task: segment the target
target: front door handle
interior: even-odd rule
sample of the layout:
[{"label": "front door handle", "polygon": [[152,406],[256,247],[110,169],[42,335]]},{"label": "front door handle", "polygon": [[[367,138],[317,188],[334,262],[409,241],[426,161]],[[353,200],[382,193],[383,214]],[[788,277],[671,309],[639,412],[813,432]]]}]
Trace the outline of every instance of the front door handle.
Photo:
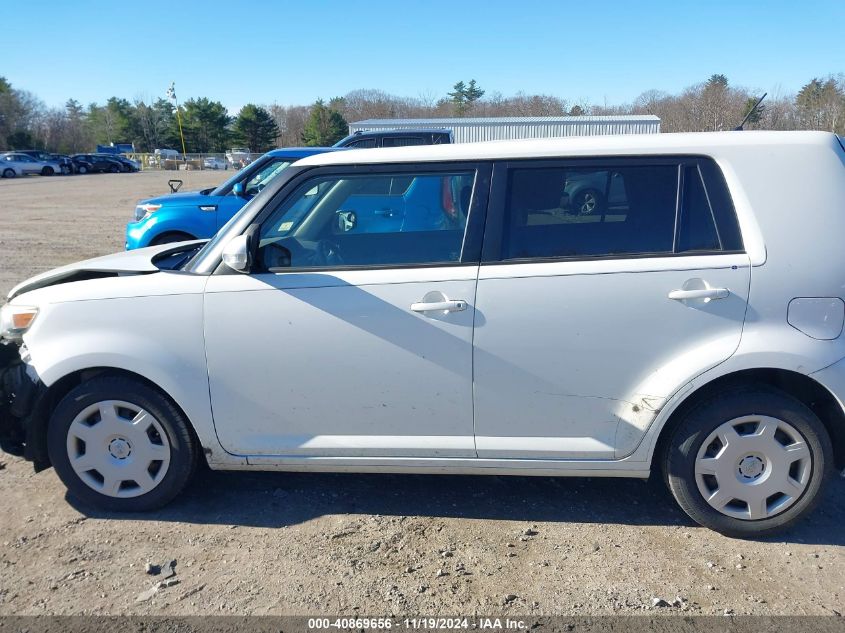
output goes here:
[{"label": "front door handle", "polygon": [[679,290],[672,290],[668,295],[669,299],[681,301],[686,300],[705,300],[722,299],[726,298],[730,295],[730,291],[725,288],[703,288],[701,289]]},{"label": "front door handle", "polygon": [[217,210],[217,205],[199,205],[199,209],[202,211],[207,212],[213,212]]},{"label": "front door handle", "polygon": [[419,302],[411,304],[410,309],[415,312],[431,312],[438,311],[449,312],[462,311],[467,308],[467,302],[464,300],[443,300],[445,301],[423,302]]}]

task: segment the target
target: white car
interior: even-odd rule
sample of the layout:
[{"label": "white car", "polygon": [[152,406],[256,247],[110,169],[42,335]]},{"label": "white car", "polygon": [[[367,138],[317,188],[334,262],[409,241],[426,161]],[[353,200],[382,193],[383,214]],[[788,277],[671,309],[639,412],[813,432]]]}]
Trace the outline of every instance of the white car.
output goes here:
[{"label": "white car", "polygon": [[17,175],[38,174],[38,175],[49,176],[62,173],[62,165],[57,161],[44,161],[38,160],[26,154],[12,152],[0,153],[0,173],[4,177],[13,177]]},{"label": "white car", "polygon": [[[825,481],[845,460],[845,249],[845,150],[833,134],[810,132],[728,132],[531,140],[326,153],[300,160],[275,179],[210,241],[163,245],[82,262],[39,275],[12,289],[2,313],[2,334],[21,351],[5,349],[9,406],[2,421],[7,449],[24,453],[39,469],[52,464],[72,494],[89,505],[115,510],[148,510],[169,502],[183,489],[200,459],[215,469],[640,477],[662,472],[680,506],[697,522],[729,535],[758,536],[786,527],[819,502]],[[566,192],[569,180],[612,183],[623,195],[602,213],[571,213]]]},{"label": "white car", "polygon": [[237,169],[244,167],[252,161],[252,155],[250,149],[246,148],[232,148],[225,153],[226,160]]},{"label": "white car", "polygon": [[216,170],[221,169],[225,170],[229,168],[229,163],[225,160],[219,157],[206,157],[203,162],[203,168]]}]

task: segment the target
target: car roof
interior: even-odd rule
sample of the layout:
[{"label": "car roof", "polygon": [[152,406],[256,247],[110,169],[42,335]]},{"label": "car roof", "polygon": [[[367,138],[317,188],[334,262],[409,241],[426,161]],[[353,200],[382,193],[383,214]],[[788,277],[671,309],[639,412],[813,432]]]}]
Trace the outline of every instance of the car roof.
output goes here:
[{"label": "car roof", "polygon": [[783,146],[812,144],[826,146],[838,145],[837,137],[832,133],[814,132],[728,131],[723,132],[642,134],[508,140],[457,144],[420,145],[394,148],[350,149],[342,153],[323,154],[302,159],[298,164],[304,166],[452,161],[494,160],[594,156],[626,156],[672,154],[718,154],[721,149],[745,146]]},{"label": "car roof", "polygon": [[363,130],[354,132],[345,138],[391,135],[392,136],[413,136],[421,133],[448,134],[453,131],[449,128],[405,128],[401,129],[385,129]]},{"label": "car roof", "polygon": [[346,150],[346,148],[318,147],[299,147],[295,148],[284,148],[272,150],[266,154],[272,156],[286,158],[294,158],[299,159],[323,153],[334,152],[340,150]]}]

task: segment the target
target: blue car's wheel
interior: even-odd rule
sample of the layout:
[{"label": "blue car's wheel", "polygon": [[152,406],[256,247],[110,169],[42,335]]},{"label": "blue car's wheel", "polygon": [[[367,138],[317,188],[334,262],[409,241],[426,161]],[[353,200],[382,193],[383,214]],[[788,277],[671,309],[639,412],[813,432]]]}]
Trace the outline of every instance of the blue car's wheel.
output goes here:
[{"label": "blue car's wheel", "polygon": [[150,242],[151,246],[161,245],[162,244],[171,243],[194,240],[196,238],[184,232],[170,232],[159,235]]}]

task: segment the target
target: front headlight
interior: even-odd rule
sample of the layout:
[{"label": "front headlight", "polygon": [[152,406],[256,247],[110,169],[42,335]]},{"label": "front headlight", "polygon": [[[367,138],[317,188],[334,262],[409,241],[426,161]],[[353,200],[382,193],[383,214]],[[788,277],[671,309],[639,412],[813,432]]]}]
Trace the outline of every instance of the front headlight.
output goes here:
[{"label": "front headlight", "polygon": [[142,220],[161,208],[162,204],[138,204],[135,209],[134,220],[137,222]]},{"label": "front headlight", "polygon": [[34,321],[38,313],[38,307],[7,304],[0,308],[0,337],[12,340],[19,340],[30,327]]}]

